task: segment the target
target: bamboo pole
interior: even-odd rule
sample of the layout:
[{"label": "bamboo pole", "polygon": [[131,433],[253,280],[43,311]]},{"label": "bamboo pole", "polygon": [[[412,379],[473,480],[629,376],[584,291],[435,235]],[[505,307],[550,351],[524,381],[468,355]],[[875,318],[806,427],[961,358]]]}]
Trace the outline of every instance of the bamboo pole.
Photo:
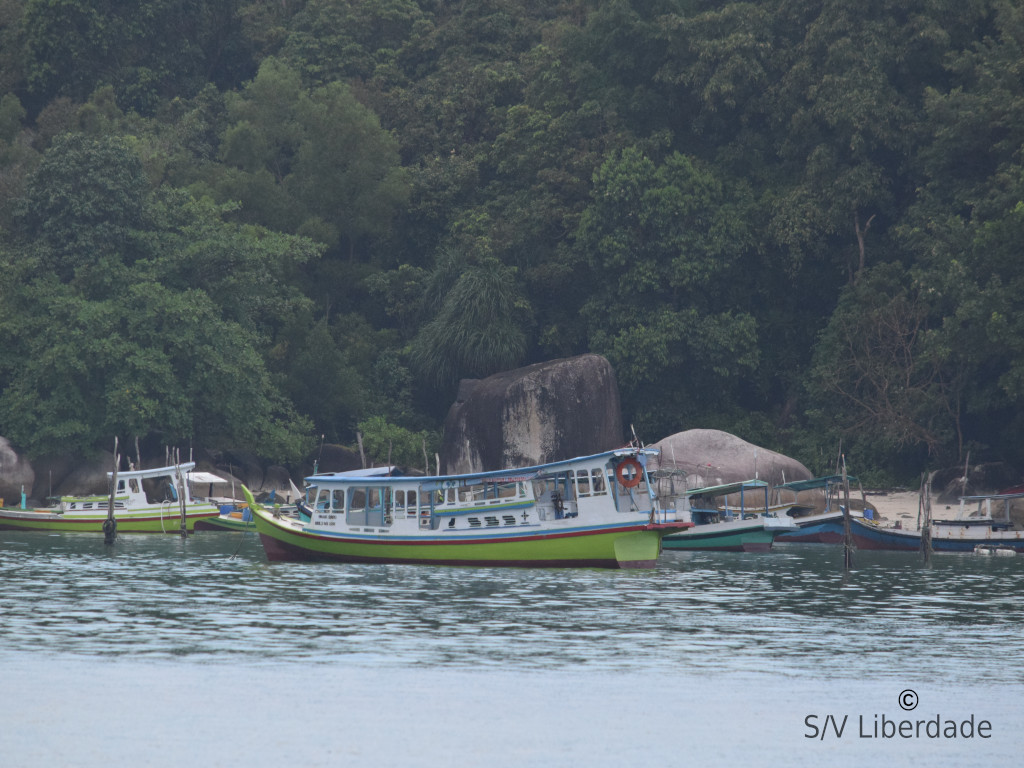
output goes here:
[{"label": "bamboo pole", "polygon": [[852,559],[853,543],[850,518],[849,483],[845,461],[845,455],[841,457],[842,478],[844,493],[844,500],[845,504],[843,508],[844,512],[843,516],[844,538],[844,571],[848,571],[853,567]]},{"label": "bamboo pole", "polygon": [[108,504],[108,515],[102,526],[105,544],[113,544],[116,539],[116,529],[117,525],[114,510],[118,479],[117,479],[120,460],[118,452],[118,438],[115,436],[114,449],[114,467],[111,480]]},{"label": "bamboo pole", "polygon": [[931,488],[934,472],[927,476],[927,480],[924,484],[924,522],[921,531],[921,539],[924,561],[926,565],[930,565],[932,550],[931,511]]},{"label": "bamboo pole", "polygon": [[180,511],[180,533],[183,538],[187,537],[186,502],[186,492],[185,481],[181,470],[180,459],[180,455],[177,449],[175,449],[175,462],[176,476],[178,488],[178,496]]}]

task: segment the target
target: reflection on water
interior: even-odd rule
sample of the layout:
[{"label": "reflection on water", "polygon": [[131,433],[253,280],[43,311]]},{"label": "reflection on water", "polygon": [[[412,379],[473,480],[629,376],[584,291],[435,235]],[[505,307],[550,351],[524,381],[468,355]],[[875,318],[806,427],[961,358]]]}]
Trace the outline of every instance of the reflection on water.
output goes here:
[{"label": "reflection on water", "polygon": [[0,654],[45,654],[263,663],[294,660],[370,666],[514,670],[580,668],[639,671],[682,665],[691,673],[784,670],[787,675],[820,678],[892,677],[946,681],[1024,682],[1024,647],[1007,639],[1021,636],[1024,625],[1024,558],[984,558],[971,555],[936,555],[927,569],[913,553],[858,552],[855,570],[844,580],[838,547],[787,544],[765,554],[665,552],[654,571],[536,570],[267,562],[255,534],[205,533],[183,540],[175,536],[124,536],[107,548],[99,537],[82,534],[0,533]]}]

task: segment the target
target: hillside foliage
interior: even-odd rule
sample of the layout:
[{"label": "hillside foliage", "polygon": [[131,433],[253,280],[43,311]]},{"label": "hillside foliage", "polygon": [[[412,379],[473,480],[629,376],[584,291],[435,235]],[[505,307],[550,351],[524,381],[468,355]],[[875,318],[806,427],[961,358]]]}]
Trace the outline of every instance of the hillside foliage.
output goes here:
[{"label": "hillside foliage", "polygon": [[434,454],[440,425],[460,379],[589,351],[607,356],[617,372],[626,420],[648,442],[694,426],[724,429],[828,471],[840,444],[858,470],[894,482],[966,457],[1024,467],[1024,315],[1015,309],[1024,284],[1024,9],[1014,0],[767,0],[758,3],[687,0],[142,0],[130,15],[111,0],[0,0],[0,432],[33,455],[90,450],[118,435],[163,444],[235,447],[293,462],[322,440],[353,444],[358,429],[378,453]]}]

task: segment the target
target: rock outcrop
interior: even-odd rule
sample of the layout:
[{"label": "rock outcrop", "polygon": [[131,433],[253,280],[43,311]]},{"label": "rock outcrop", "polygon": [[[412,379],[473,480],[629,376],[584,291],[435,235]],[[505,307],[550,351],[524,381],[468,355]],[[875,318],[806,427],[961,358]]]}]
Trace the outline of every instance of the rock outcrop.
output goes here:
[{"label": "rock outcrop", "polygon": [[676,470],[689,488],[716,485],[758,478],[774,485],[797,480],[811,479],[813,475],[802,463],[779,453],[754,445],[723,431],[707,429],[694,429],[674,434],[649,447],[660,449],[661,454],[648,465],[658,470]]},{"label": "rock outcrop", "polygon": [[441,455],[441,472],[446,475],[533,465],[596,453],[621,446],[624,441],[619,393],[614,371],[606,359],[593,353],[577,357],[555,360],[497,374],[481,380],[464,380],[460,385],[458,398],[446,417]]},{"label": "rock outcrop", "polygon": [[35,479],[35,473],[30,463],[17,453],[6,438],[0,437],[0,497],[4,498],[4,503],[12,505],[20,503],[21,494],[23,487],[26,495],[31,495]]}]

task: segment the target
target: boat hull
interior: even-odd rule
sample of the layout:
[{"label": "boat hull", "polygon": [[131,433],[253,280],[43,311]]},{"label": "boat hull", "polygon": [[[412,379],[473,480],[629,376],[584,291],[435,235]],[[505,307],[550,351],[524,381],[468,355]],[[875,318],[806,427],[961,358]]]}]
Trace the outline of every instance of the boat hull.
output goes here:
[{"label": "boat hull", "polygon": [[250,515],[247,519],[241,512],[233,512],[228,514],[220,514],[216,516],[203,518],[196,521],[195,530],[200,531],[255,531],[255,525]]},{"label": "boat hull", "polygon": [[842,543],[844,534],[842,522],[830,521],[826,521],[800,527],[799,531],[781,534],[776,537],[776,541],[784,543],[812,543],[835,544]]},{"label": "boat hull", "polygon": [[773,533],[762,528],[757,528],[741,531],[702,532],[700,528],[709,526],[697,526],[689,531],[664,537],[663,545],[665,549],[682,550],[763,552],[770,550],[775,537]]},{"label": "boat hull", "polygon": [[687,530],[666,537],[663,546],[668,549],[719,551],[765,552],[770,550],[774,541],[780,534],[796,530],[796,524],[787,516],[771,516],[755,515],[750,517],[738,518],[712,523],[699,524]]},{"label": "boat hull", "polygon": [[682,527],[671,524],[660,526],[637,524],[592,529],[586,528],[496,536],[462,537],[456,540],[433,536],[399,538],[385,534],[379,536],[353,537],[300,529],[288,522],[283,522],[262,511],[256,511],[255,520],[267,558],[273,561],[331,561],[361,563],[391,563],[478,566],[634,568],[653,568],[660,553],[663,536]]},{"label": "boat hull", "polygon": [[[1024,552],[1024,533],[1017,531],[990,531],[983,535],[966,536],[954,529],[943,531],[941,526],[932,531],[931,543],[933,552],[973,552],[978,545],[992,545],[1008,547],[1020,553]],[[854,519],[850,522],[855,545],[862,550],[913,551],[920,550],[922,545],[920,532],[898,529],[883,528]]]},{"label": "boat hull", "polygon": [[[75,515],[55,513],[50,510],[6,510],[0,510],[0,530],[12,530],[103,533],[103,526],[107,519],[106,513],[93,515]],[[181,534],[181,519],[180,512],[169,513],[158,510],[115,511],[118,533],[166,533]],[[186,512],[186,531],[193,532],[197,522],[220,515],[216,507]]]}]

